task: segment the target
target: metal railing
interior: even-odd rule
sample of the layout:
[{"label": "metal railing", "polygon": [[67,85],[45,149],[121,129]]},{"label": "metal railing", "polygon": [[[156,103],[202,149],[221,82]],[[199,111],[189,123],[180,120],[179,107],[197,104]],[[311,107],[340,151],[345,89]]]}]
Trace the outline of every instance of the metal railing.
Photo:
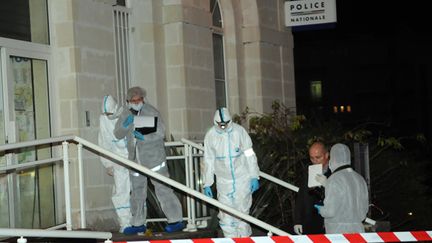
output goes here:
[{"label": "metal railing", "polygon": [[[261,171],[259,173],[260,177],[264,178],[277,184],[293,191],[298,192],[299,188],[291,184],[281,180],[277,178],[265,173]],[[197,149],[201,151],[204,151],[204,146],[193,142],[189,140],[185,139],[181,139],[181,141],[185,144],[189,145],[192,147]]]},{"label": "metal railing", "polygon": [[[60,157],[14,165],[9,165],[0,167],[0,173],[10,173],[15,170],[19,170],[47,164],[51,164],[63,162],[65,213],[66,223],[52,227],[51,229],[56,229],[62,227],[66,227],[66,232],[72,231],[72,213],[69,164],[70,160],[70,152],[69,145],[76,144],[77,148],[78,175],[80,224],[81,228],[86,228],[85,192],[85,188],[83,168],[83,149],[98,155],[103,155],[115,160],[119,164],[142,173],[155,179],[163,182],[187,194],[187,210],[188,230],[192,231],[196,230],[196,223],[200,221],[204,221],[209,218],[206,214],[207,210],[205,204],[198,201],[203,201],[244,220],[260,227],[268,231],[270,236],[271,234],[284,235],[289,235],[288,233],[277,228],[260,220],[229,207],[215,199],[206,196],[200,192],[201,186],[197,178],[199,178],[199,161],[195,158],[199,158],[203,156],[203,145],[182,138],[181,142],[167,142],[165,146],[172,147],[183,147],[183,154],[170,156],[167,156],[167,160],[185,159],[186,182],[185,185],[174,180],[161,175],[137,163],[124,158],[93,143],[79,137],[70,135],[71,136],[65,136],[11,144],[0,145],[0,152],[5,152],[12,151],[23,148],[44,145],[62,145],[62,157]],[[96,234],[87,234],[82,231],[76,232],[78,236],[81,232],[84,237],[77,236],[58,230],[54,234],[48,230],[21,229],[16,231],[7,229],[0,229],[0,235],[16,236],[19,237],[25,236],[66,237],[73,236],[79,238],[94,238],[98,239],[103,238],[109,240],[113,236],[108,232],[92,232]],[[298,191],[299,188],[260,171],[260,176],[291,190]],[[201,217],[196,217],[197,206],[201,206],[202,213]],[[162,221],[165,219],[150,219],[148,221]]]},{"label": "metal railing", "polygon": [[[268,180],[281,186],[293,191],[298,192],[299,188],[298,187],[286,182],[279,179],[275,177],[261,171],[259,173],[260,177]],[[184,146],[189,145],[189,146],[202,152],[204,151],[204,146],[200,144],[195,143],[189,140],[183,138],[183,139],[180,140],[186,145]],[[366,217],[364,221],[366,223],[371,225],[375,225],[376,221],[370,218]],[[193,171],[189,172],[192,173],[192,172]],[[191,212],[194,213],[194,211]]]},{"label": "metal railing", "polygon": [[[92,150],[98,152],[107,156],[113,159],[130,168],[140,172],[152,178],[167,184],[195,198],[197,198],[219,208],[220,209],[240,218],[248,222],[258,226],[266,230],[271,234],[273,233],[279,235],[289,235],[288,233],[277,228],[269,224],[234,209],[225,205],[214,199],[206,196],[202,193],[178,182],[172,179],[159,174],[141,165],[129,160],[122,157],[112,152],[102,148],[97,145],[76,136],[73,140]],[[187,181],[192,182],[189,176]],[[81,188],[81,182],[80,185]]]},{"label": "metal railing", "polygon": [[81,231],[59,230],[49,230],[31,229],[27,229],[9,228],[11,229],[0,228],[0,236],[17,237],[21,237],[17,239],[17,243],[23,243],[27,242],[26,237],[38,237],[61,238],[66,238],[89,239],[105,239],[105,243],[109,243],[113,241],[109,240],[112,238],[112,233],[108,232],[103,232],[85,231],[79,230]]},{"label": "metal railing", "polygon": [[[7,174],[34,167],[59,163],[63,162],[64,171],[63,169],[64,180],[66,216],[66,223],[57,225],[45,230],[37,229],[2,228],[0,228],[0,236],[5,237],[7,236],[20,237],[16,242],[26,242],[25,237],[45,237],[70,238],[106,239],[105,242],[109,243],[113,233],[107,232],[72,231],[72,226],[69,175],[69,155],[66,141],[73,141],[76,136],[63,136],[61,137],[57,137],[17,143],[0,145],[0,152],[5,152],[6,165],[0,167],[0,174]],[[61,143],[63,146],[63,157],[57,157],[19,164],[12,164],[12,156],[10,156],[13,152],[22,148],[39,146],[44,145],[58,145]],[[84,207],[84,201],[80,200],[81,208],[80,206],[81,212],[85,212]],[[83,183],[82,174],[82,167],[80,167],[80,183]],[[85,215],[80,218],[85,227]],[[54,230],[66,227],[67,230]],[[82,165],[82,158],[78,160]],[[79,195],[84,195],[81,191]]]}]

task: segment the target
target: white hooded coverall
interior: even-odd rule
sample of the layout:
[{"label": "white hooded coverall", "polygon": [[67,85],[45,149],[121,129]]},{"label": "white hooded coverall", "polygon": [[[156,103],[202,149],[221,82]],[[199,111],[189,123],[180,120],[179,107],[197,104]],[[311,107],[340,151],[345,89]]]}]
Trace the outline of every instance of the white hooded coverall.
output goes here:
[{"label": "white hooded coverall", "polygon": [[329,167],[333,174],[328,178],[325,190],[324,206],[320,208],[320,213],[324,218],[325,229],[327,234],[346,233],[364,232],[364,227],[362,222],[366,217],[368,210],[368,190],[366,182],[362,176],[349,167],[351,163],[350,150],[345,144],[336,144],[331,148],[330,155]]},{"label": "white hooded coverall", "polygon": [[[120,231],[130,225],[131,216],[130,209],[130,184],[129,171],[128,169],[113,162],[101,156],[100,159],[105,168],[109,169],[112,167],[114,182],[112,197],[112,201],[117,215],[120,226]],[[117,103],[112,96],[109,95],[104,97],[102,108],[102,112],[105,114],[100,115],[100,121],[98,139],[98,145],[116,154],[125,158],[128,158],[127,144],[125,139],[116,139],[113,133],[116,122],[120,113],[121,113],[122,109],[118,109]],[[111,115],[106,115],[106,113],[114,113]]]},{"label": "white hooded coverall", "polygon": [[[252,147],[252,142],[250,137],[246,130],[241,126],[232,122],[229,112],[226,108],[221,108],[216,111],[214,117],[214,126],[207,132],[204,142],[204,163],[203,171],[204,187],[210,187],[214,182],[214,177],[216,174],[216,179],[217,197],[219,201],[248,215],[252,204],[251,179],[255,178],[259,179],[259,170],[256,157]],[[251,228],[249,224],[220,210],[218,215],[220,226],[223,231],[225,237],[247,237],[251,235]],[[217,122],[230,121],[225,129],[218,128]]]}]

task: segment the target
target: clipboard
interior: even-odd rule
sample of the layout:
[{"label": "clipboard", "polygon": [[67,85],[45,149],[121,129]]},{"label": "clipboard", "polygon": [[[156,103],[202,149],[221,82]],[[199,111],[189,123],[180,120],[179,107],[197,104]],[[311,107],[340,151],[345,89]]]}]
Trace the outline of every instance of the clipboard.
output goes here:
[{"label": "clipboard", "polygon": [[313,164],[308,167],[308,187],[310,188],[314,187],[323,186],[317,181],[316,180],[316,175],[321,174],[323,174],[323,169],[322,164]]},{"label": "clipboard", "polygon": [[158,117],[148,116],[136,116],[134,119],[134,124],[135,130],[139,132],[144,135],[156,132],[157,130],[157,123]]}]

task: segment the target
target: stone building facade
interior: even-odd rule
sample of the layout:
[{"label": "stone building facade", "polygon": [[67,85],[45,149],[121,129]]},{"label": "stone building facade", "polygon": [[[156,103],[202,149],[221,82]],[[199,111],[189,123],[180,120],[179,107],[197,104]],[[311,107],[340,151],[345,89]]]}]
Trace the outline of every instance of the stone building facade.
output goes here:
[{"label": "stone building facade", "polygon": [[[272,101],[279,100],[289,107],[295,107],[294,67],[293,56],[293,38],[290,29],[284,26],[283,0],[127,0],[124,6],[114,6],[120,1],[110,0],[48,0],[47,9],[49,20],[49,45],[41,47],[48,57],[51,129],[51,136],[74,134],[97,144],[98,120],[102,97],[111,93],[123,102],[117,90],[139,85],[147,90],[148,101],[159,109],[167,126],[167,137],[177,140],[184,138],[201,140],[210,126],[219,99],[234,113],[238,113],[247,107],[258,112],[270,112]],[[106,175],[97,157],[85,153],[85,174],[89,228],[103,220],[102,211],[111,209],[111,201],[99,199],[110,197],[112,179]],[[120,43],[114,37],[119,29],[114,28],[114,9],[122,9],[128,14],[120,23],[127,27],[125,31],[120,28],[127,42]],[[126,51],[127,63],[122,63],[128,78],[118,81],[121,63],[117,58],[121,51]],[[217,92],[215,82],[215,65],[223,76],[221,89]],[[77,178],[73,177],[72,195],[78,195]],[[215,33],[222,44],[215,49]],[[77,210],[78,199],[74,199],[73,206]],[[214,55],[214,50],[219,50],[219,55]],[[77,166],[73,164],[72,174]]]}]

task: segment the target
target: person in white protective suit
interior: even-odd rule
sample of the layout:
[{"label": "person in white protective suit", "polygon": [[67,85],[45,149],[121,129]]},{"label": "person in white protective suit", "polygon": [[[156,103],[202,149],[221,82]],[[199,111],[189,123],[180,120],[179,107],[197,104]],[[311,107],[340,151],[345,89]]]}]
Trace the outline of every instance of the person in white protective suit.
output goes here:
[{"label": "person in white protective suit", "polygon": [[[129,170],[126,168],[104,157],[100,157],[101,162],[107,170],[107,173],[114,178],[114,185],[111,199],[115,209],[120,227],[120,232],[122,232],[125,228],[130,226],[131,215],[130,210],[130,185]],[[122,109],[118,107],[116,100],[110,95],[108,95],[103,97],[102,109],[102,113],[99,120],[100,122],[99,126],[98,143],[100,146],[116,154],[125,158],[128,158],[128,153],[125,139],[116,139],[113,133],[116,122],[122,110]]]},{"label": "person in white protective suit", "polygon": [[[164,140],[165,134],[165,126],[158,110],[145,100],[145,90],[139,87],[133,87],[127,90],[127,108],[123,110],[115,126],[114,135],[119,139],[126,137],[129,155],[129,159],[138,163],[164,176],[169,177],[168,168],[166,164],[166,156]],[[147,188],[147,176],[132,170],[131,178],[132,188],[131,200],[132,226],[124,230],[124,234],[134,234],[146,231],[146,210]],[[165,232],[173,232],[180,231],[185,227],[182,218],[182,208],[179,200],[172,188],[157,180],[151,179],[151,181],[154,186],[156,195],[162,210],[167,218],[168,224],[165,228]],[[146,123],[146,126],[140,127],[141,123]]]},{"label": "person in white protective suit", "polygon": [[330,153],[329,169],[333,172],[325,182],[325,197],[323,205],[314,205],[324,219],[325,228],[327,234],[364,232],[364,227],[362,221],[365,220],[368,210],[368,190],[367,185],[363,177],[351,168],[351,156],[348,146],[339,143],[332,146]]},{"label": "person in white protective suit", "polygon": [[[245,129],[241,126],[233,122],[227,108],[219,108],[214,115],[214,126],[206,133],[204,141],[204,159],[203,166],[204,194],[210,197],[214,197],[211,187],[214,182],[214,176],[216,176],[216,181],[217,197],[219,201],[243,213],[248,214],[252,203],[252,193],[259,189],[259,169],[256,156],[253,150],[251,138]],[[251,235],[252,231],[249,224],[221,210],[218,215],[220,226],[223,231],[225,237],[229,238],[238,237],[247,237]]]}]

